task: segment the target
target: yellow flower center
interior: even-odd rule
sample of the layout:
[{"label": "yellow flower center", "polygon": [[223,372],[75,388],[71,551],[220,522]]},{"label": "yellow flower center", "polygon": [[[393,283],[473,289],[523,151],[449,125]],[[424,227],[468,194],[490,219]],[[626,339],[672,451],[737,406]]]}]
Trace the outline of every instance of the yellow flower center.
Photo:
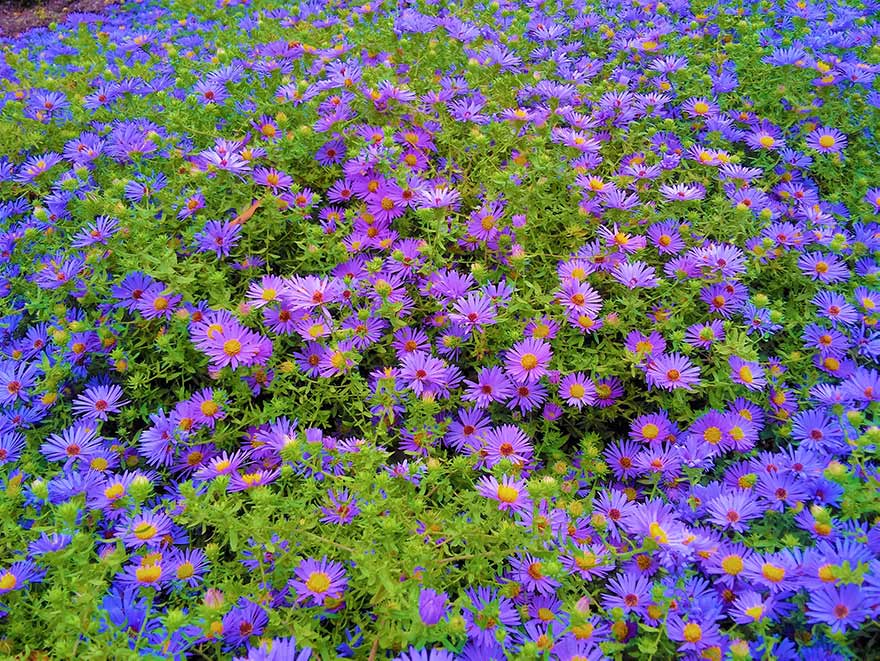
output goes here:
[{"label": "yellow flower center", "polygon": [[729,555],[721,560],[721,566],[725,573],[729,575],[735,576],[742,572],[744,567],[744,563],[741,556],[737,555]]},{"label": "yellow flower center", "polygon": [[202,413],[206,416],[210,417],[215,415],[219,410],[219,405],[212,400],[206,400],[200,404],[200,409]]},{"label": "yellow flower center", "polygon": [[123,496],[125,492],[124,486],[120,483],[116,483],[109,487],[104,490],[105,497],[109,500],[115,500]]},{"label": "yellow flower center", "polygon": [[143,566],[137,568],[135,573],[138,583],[149,584],[158,581],[162,573],[161,565],[154,564],[152,565]]},{"label": "yellow flower center", "polygon": [[17,584],[17,577],[9,571],[0,576],[0,589],[8,591],[14,589]]},{"label": "yellow flower center", "polygon": [[158,531],[154,525],[148,522],[142,522],[136,526],[133,531],[136,537],[141,540],[148,540],[154,537]]},{"label": "yellow flower center", "polygon": [[642,427],[642,435],[647,439],[653,440],[657,438],[660,430],[658,426],[652,423],[648,423]]},{"label": "yellow flower center", "polygon": [[311,592],[322,594],[326,592],[329,588],[331,583],[330,578],[325,572],[312,572],[306,582],[306,586]]},{"label": "yellow flower center", "polygon": [[769,563],[764,563],[762,566],[762,576],[769,581],[773,583],[777,583],[783,580],[785,577],[786,572],[784,568],[773,565]]},{"label": "yellow flower center", "polygon": [[506,503],[512,503],[517,500],[519,493],[515,488],[505,485],[499,485],[497,489],[497,496],[499,501]]},{"label": "yellow flower center", "polygon": [[223,345],[223,350],[226,355],[232,357],[237,356],[241,352],[242,348],[241,342],[235,339],[231,339],[225,341]]},{"label": "yellow flower center", "polygon": [[531,353],[527,353],[521,357],[520,364],[523,369],[530,370],[536,368],[538,364],[538,357]]},{"label": "yellow flower center", "polygon": [[722,437],[722,431],[717,427],[710,427],[703,432],[704,440],[709,443],[715,445],[721,441]]},{"label": "yellow flower center", "polygon": [[696,623],[688,623],[683,630],[683,638],[689,643],[698,643],[702,638],[702,628]]}]

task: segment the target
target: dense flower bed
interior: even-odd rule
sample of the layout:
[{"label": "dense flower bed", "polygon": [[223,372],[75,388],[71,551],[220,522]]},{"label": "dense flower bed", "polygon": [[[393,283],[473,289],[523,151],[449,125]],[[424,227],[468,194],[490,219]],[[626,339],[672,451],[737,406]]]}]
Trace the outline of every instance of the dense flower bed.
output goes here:
[{"label": "dense flower bed", "polygon": [[876,647],[880,601],[880,502],[877,466],[880,330],[878,275],[880,3],[867,2],[613,2],[371,3],[183,0],[129,4],[108,15],[73,14],[63,24],[0,42],[0,294],[0,654],[48,653],[52,658],[449,659],[866,659]]}]

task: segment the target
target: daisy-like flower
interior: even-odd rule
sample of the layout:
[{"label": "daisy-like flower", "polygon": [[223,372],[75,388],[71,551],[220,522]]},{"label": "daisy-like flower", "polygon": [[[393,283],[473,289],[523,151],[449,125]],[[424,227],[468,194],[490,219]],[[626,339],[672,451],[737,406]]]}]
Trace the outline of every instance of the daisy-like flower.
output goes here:
[{"label": "daisy-like flower", "polygon": [[810,622],[829,625],[834,633],[840,633],[857,626],[871,615],[870,603],[858,585],[842,585],[840,586],[823,586],[817,590],[812,590],[810,594],[810,600],[807,606],[807,617]]},{"label": "daisy-like flower", "polygon": [[718,319],[714,319],[705,323],[694,324],[687,329],[685,336],[685,341],[692,346],[701,348],[708,349],[716,342],[724,341],[725,333],[722,320]]},{"label": "daisy-like flower", "polygon": [[763,368],[757,363],[746,361],[739,357],[734,355],[729,357],[728,361],[731,372],[731,378],[733,382],[742,385],[751,390],[760,390],[767,384]]},{"label": "daisy-like flower", "polygon": [[199,548],[187,548],[189,549],[175,550],[171,552],[170,559],[170,576],[174,579],[191,587],[195,587],[202,582],[205,573],[209,570],[210,564],[204,551]]},{"label": "daisy-like flower", "polygon": [[41,445],[40,452],[50,461],[66,461],[65,465],[69,466],[81,459],[87,461],[97,454],[103,448],[101,439],[93,425],[82,423],[68,428],[58,434],[53,434],[49,436],[48,440]]},{"label": "daisy-like flower", "polygon": [[561,557],[561,562],[570,574],[578,576],[585,580],[591,580],[596,577],[600,577],[606,574],[613,568],[614,564],[609,557],[609,553],[603,544],[599,543],[592,544],[578,544],[572,552]]},{"label": "daisy-like flower", "polygon": [[19,561],[12,563],[8,568],[0,568],[0,595],[16,590],[20,590],[24,589],[31,584],[41,582],[46,572],[40,568],[33,561]]},{"label": "daisy-like flower", "polygon": [[213,389],[206,388],[193,395],[190,401],[194,419],[198,423],[213,429],[217,420],[225,418],[224,402],[215,400],[215,395]]},{"label": "daisy-like flower", "polygon": [[484,435],[486,459],[488,467],[494,466],[504,460],[508,460],[517,465],[527,464],[533,456],[533,449],[530,439],[520,428],[514,425],[503,425],[492,429]]},{"label": "daisy-like flower", "polygon": [[667,254],[670,255],[676,254],[685,248],[685,244],[680,234],[680,224],[676,221],[672,220],[668,220],[661,223],[649,227],[647,233],[653,244],[661,255]]},{"label": "daisy-like flower", "polygon": [[619,262],[612,270],[612,277],[625,286],[630,289],[641,288],[653,288],[659,285],[654,267],[651,266],[641,261],[635,261],[631,262]]},{"label": "daisy-like flower", "polygon": [[702,200],[705,196],[705,188],[701,185],[696,183],[688,184],[683,184],[665,185],[661,185],[659,189],[664,198],[669,201],[685,201]]},{"label": "daisy-like flower", "polygon": [[565,376],[561,381],[559,387],[559,393],[568,405],[577,407],[579,409],[586,405],[593,405],[596,401],[596,389],[592,381],[585,375],[581,373],[576,373]]},{"label": "daisy-like flower", "polygon": [[482,368],[478,373],[476,381],[465,381],[466,391],[461,398],[466,401],[475,401],[478,408],[486,408],[493,402],[503,402],[513,394],[513,385],[500,367],[492,366],[493,367]]},{"label": "daisy-like flower", "polygon": [[541,560],[529,554],[511,559],[512,573],[512,578],[524,588],[526,592],[548,595],[553,593],[560,584],[557,580],[546,574]]},{"label": "daisy-like flower", "polygon": [[270,168],[256,167],[253,172],[253,179],[256,184],[270,188],[274,194],[280,190],[288,190],[293,183],[293,180],[291,176],[274,168]]},{"label": "daisy-like flower", "polygon": [[4,433],[0,433],[0,467],[9,464],[15,463],[21,455],[26,443],[25,437],[20,433],[13,431],[8,431]]},{"label": "daisy-like flower", "polygon": [[798,266],[802,273],[814,280],[829,284],[848,280],[850,276],[849,270],[839,257],[833,254],[828,254],[818,252],[802,254],[798,261]]},{"label": "daisy-like flower", "polygon": [[565,280],[555,296],[559,303],[571,314],[583,314],[592,317],[597,316],[602,306],[602,300],[599,294],[585,281],[580,281],[573,279]]},{"label": "daisy-like flower", "polygon": [[85,248],[97,244],[106,244],[109,239],[114,235],[118,228],[118,220],[114,218],[106,216],[99,216],[94,222],[87,225],[74,236],[71,246]]},{"label": "daisy-like flower", "polygon": [[246,299],[252,309],[257,309],[274,302],[279,301],[282,293],[285,287],[285,281],[277,276],[266,275],[262,277],[259,283],[255,281],[251,282],[247,292]]},{"label": "daisy-like flower", "polygon": [[808,147],[822,153],[838,153],[847,147],[847,136],[840,131],[832,127],[819,126],[810,132],[807,137],[805,142]]},{"label": "daisy-like flower", "polygon": [[294,571],[295,577],[290,581],[297,594],[297,603],[305,603],[311,606],[335,606],[340,602],[347,586],[347,579],[345,569],[341,563],[329,560],[326,556],[319,560],[309,558],[303,559]]},{"label": "daisy-like flower", "polygon": [[405,356],[401,362],[400,377],[413,392],[420,397],[427,394],[435,394],[445,389],[448,384],[448,368],[443,361],[423,352],[414,352]]},{"label": "daisy-like flower", "polygon": [[[696,617],[697,613],[693,612],[685,619],[677,613],[671,613],[666,623],[666,631],[670,639],[680,643],[677,650],[684,655],[690,652],[699,652],[717,646],[723,640],[719,625],[712,619],[705,619],[707,615],[711,616],[712,610],[708,613],[704,612],[700,613],[701,617]],[[720,612],[715,616],[720,618]]]},{"label": "daisy-like flower", "polygon": [[241,224],[234,224],[230,221],[222,221],[210,220],[205,223],[203,230],[195,234],[194,239],[197,249],[201,252],[214,252],[218,259],[229,256],[231,249],[240,241]]},{"label": "daisy-like flower", "polygon": [[465,327],[470,334],[481,330],[484,326],[496,324],[496,308],[490,299],[481,293],[472,293],[465,297],[456,300],[449,318]]},{"label": "daisy-like flower", "polygon": [[508,374],[518,383],[533,384],[548,372],[548,366],[552,356],[551,346],[545,342],[533,338],[529,338],[516,343],[505,355],[505,368]]},{"label": "daisy-like flower", "polygon": [[138,548],[144,546],[152,548],[159,546],[165,536],[171,533],[173,525],[171,518],[162,511],[156,512],[147,512],[133,516],[119,524],[116,528],[116,536],[121,538],[127,548]]},{"label": "daisy-like flower", "polygon": [[224,642],[230,647],[235,648],[249,641],[251,637],[261,635],[270,621],[263,605],[242,598],[222,619],[222,629]]},{"label": "daisy-like flower", "polygon": [[110,413],[118,413],[128,402],[124,397],[122,389],[117,385],[100,385],[87,388],[73,403],[73,411],[85,421],[90,422],[97,420],[106,421]]},{"label": "daisy-like flower", "polygon": [[597,379],[595,382],[596,399],[595,404],[597,407],[604,408],[614,405],[617,401],[624,393],[623,385],[617,377],[610,377],[605,379]]},{"label": "daisy-like flower", "polygon": [[725,530],[729,529],[741,533],[745,532],[748,528],[748,521],[762,516],[762,510],[755,501],[751,493],[745,491],[726,492],[711,500],[707,505],[710,521]]},{"label": "daisy-like flower", "polygon": [[329,501],[329,505],[320,509],[324,515],[320,520],[324,523],[339,525],[346,525],[352,522],[355,517],[361,512],[357,504],[357,499],[349,493],[347,489],[343,489],[338,492],[332,490],[328,490],[327,497]]},{"label": "daisy-like flower", "polygon": [[[520,618],[511,600],[499,594],[497,589],[485,587],[467,588],[464,592],[471,601],[464,608],[461,614],[464,620],[468,640],[483,648],[497,644],[500,638],[506,640],[509,630],[517,627],[520,623]],[[480,658],[478,651],[476,658]]]},{"label": "daisy-like flower", "polygon": [[645,576],[637,576],[627,573],[623,573],[611,579],[607,586],[609,590],[603,597],[603,606],[608,610],[619,608],[625,613],[635,613],[642,616],[647,613],[648,606],[652,603],[650,594],[651,580]]},{"label": "daisy-like flower", "polygon": [[681,389],[689,390],[700,383],[700,373],[698,367],[694,366],[688,357],[677,353],[671,353],[657,355],[651,362],[646,374],[646,379],[650,385],[669,390]]},{"label": "daisy-like flower", "polygon": [[282,294],[291,309],[298,310],[313,310],[317,308],[323,308],[328,304],[340,301],[345,290],[345,284],[337,278],[321,278],[313,276],[295,276],[286,280],[286,286]]},{"label": "daisy-like flower", "polygon": [[532,506],[529,498],[525,480],[517,480],[513,477],[504,474],[500,482],[493,476],[482,476],[477,483],[477,492],[482,496],[497,501],[499,510],[511,512],[529,510]]}]

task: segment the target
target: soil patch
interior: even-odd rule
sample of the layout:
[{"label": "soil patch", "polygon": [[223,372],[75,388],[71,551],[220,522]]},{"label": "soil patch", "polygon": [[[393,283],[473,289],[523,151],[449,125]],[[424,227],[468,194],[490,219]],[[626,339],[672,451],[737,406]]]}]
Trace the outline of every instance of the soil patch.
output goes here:
[{"label": "soil patch", "polygon": [[0,37],[13,37],[33,27],[44,26],[54,22],[61,22],[70,12],[103,12],[107,6],[113,4],[112,0],[0,0]]}]

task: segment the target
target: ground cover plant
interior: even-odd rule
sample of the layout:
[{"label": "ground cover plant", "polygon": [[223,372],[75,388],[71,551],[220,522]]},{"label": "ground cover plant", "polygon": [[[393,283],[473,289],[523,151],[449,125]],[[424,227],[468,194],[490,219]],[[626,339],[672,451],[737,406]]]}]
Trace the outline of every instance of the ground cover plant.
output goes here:
[{"label": "ground cover plant", "polygon": [[867,659],[879,643],[880,535],[877,465],[880,329],[878,276],[880,4],[876,2],[597,2],[390,3],[150,0],[100,14],[72,13],[64,22],[0,41],[0,353],[0,655],[25,658],[470,659]]}]

